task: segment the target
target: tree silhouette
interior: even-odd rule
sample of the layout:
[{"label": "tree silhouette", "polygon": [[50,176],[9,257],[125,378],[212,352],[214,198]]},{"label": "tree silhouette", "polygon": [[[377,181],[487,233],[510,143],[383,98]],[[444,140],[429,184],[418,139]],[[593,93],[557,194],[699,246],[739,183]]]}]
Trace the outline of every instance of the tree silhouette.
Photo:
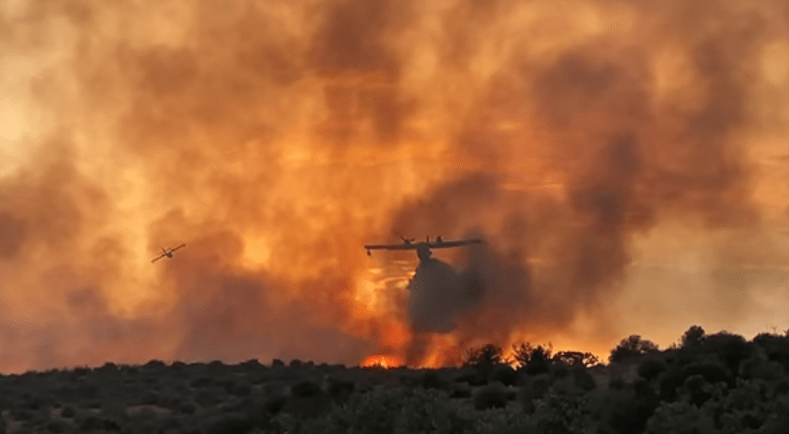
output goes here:
[{"label": "tree silhouette", "polygon": [[658,352],[659,350],[657,345],[650,341],[642,338],[638,335],[632,335],[627,338],[622,340],[618,346],[612,351],[609,357],[609,362],[620,362],[639,357],[644,354]]},{"label": "tree silhouette", "polygon": [[591,367],[599,364],[599,359],[594,354],[589,352],[569,351],[562,351],[553,356],[552,360],[568,366],[578,366]]},{"label": "tree silhouette", "polygon": [[681,342],[681,346],[684,348],[697,347],[701,345],[705,337],[705,332],[702,327],[697,325],[693,325],[683,334]]},{"label": "tree silhouette", "polygon": [[513,357],[517,364],[517,368],[525,370],[528,374],[532,375],[543,372],[547,372],[552,362],[552,347],[550,344],[546,347],[540,346],[535,347],[528,343],[522,343],[518,346],[513,345]]}]

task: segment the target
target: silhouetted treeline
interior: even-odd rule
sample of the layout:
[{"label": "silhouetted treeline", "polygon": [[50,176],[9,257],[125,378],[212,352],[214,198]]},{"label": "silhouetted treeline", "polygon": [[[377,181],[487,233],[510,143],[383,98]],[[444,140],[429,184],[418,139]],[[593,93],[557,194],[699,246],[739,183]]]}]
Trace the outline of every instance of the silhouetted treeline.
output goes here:
[{"label": "silhouetted treeline", "polygon": [[274,433],[347,432],[352,428],[357,432],[508,433],[598,433],[609,434],[670,433],[784,433],[789,425],[789,335],[764,333],[749,341],[740,336],[725,332],[708,335],[700,326],[690,327],[677,343],[664,351],[636,334],[625,338],[611,351],[605,366],[593,354],[569,351],[554,352],[552,347],[525,343],[513,347],[511,359],[504,358],[502,349],[492,344],[469,350],[462,367],[416,370],[405,368],[354,368],[294,360],[288,363],[276,359],[268,366],[253,360],[233,366],[217,361],[209,363],[166,363],[155,360],[140,366],[106,364],[100,367],[0,376],[0,431],[23,433],[51,432],[70,433],[95,432]]}]

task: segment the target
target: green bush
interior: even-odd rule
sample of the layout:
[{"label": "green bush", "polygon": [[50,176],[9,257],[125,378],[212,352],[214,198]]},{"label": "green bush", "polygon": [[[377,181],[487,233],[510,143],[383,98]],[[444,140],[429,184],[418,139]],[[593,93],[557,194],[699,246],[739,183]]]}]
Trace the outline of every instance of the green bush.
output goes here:
[{"label": "green bush", "polygon": [[648,421],[644,430],[645,434],[664,434],[668,433],[683,434],[710,434],[720,432],[715,427],[710,417],[694,405],[687,402],[678,402],[672,403],[664,402],[661,406],[657,408]]},{"label": "green bush", "polygon": [[430,433],[442,434],[460,433],[469,422],[459,417],[449,405],[446,397],[432,390],[417,389],[411,393],[381,389],[362,394],[354,394],[346,405],[332,407],[326,414],[312,418],[305,418],[283,413],[275,419],[282,431],[294,434],[299,433],[324,433],[328,434],[369,433],[383,434]]},{"label": "green bush", "polygon": [[550,394],[538,402],[536,410],[531,417],[529,423],[530,431],[520,431],[538,434],[591,434],[595,432],[595,425],[585,398],[577,396],[561,396]]}]

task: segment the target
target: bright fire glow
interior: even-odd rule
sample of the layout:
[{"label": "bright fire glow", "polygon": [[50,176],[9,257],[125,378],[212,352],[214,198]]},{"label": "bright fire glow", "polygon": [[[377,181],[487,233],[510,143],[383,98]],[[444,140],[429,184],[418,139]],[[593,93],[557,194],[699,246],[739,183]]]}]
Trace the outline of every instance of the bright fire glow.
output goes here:
[{"label": "bright fire glow", "polygon": [[399,367],[404,365],[403,360],[398,357],[394,356],[386,355],[371,355],[364,359],[361,365],[362,367],[371,368],[381,368],[386,369]]},{"label": "bright fire glow", "polygon": [[[146,360],[314,360],[355,365],[376,353],[410,366],[454,365],[471,346],[552,342],[555,348],[604,353],[635,332],[666,347],[693,323],[748,335],[789,322],[789,312],[767,301],[785,299],[789,244],[789,34],[783,2],[615,2],[599,0],[471,1],[269,0],[265,2],[120,2],[27,0],[0,7],[0,372]],[[457,271],[456,291],[420,301],[406,288],[419,262],[413,251],[365,253],[363,244],[399,242],[396,233],[415,238],[482,236],[487,246],[433,252]],[[452,331],[437,337],[411,326],[416,309],[425,316],[453,313]],[[187,243],[172,258],[150,263],[161,247]]]}]

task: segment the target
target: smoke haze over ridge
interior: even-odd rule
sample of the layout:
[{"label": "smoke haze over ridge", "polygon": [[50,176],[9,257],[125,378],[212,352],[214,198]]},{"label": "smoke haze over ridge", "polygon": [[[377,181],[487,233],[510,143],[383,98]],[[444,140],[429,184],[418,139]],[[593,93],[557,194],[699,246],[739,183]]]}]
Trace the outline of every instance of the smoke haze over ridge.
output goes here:
[{"label": "smoke haze over ridge", "polygon": [[[450,362],[449,346],[533,340],[602,353],[633,332],[667,346],[692,324],[746,334],[789,325],[784,309],[789,261],[789,1],[703,3],[624,0],[508,1],[445,0],[427,3],[402,1],[163,1],[158,3],[32,0],[0,3],[0,371],[12,371],[115,361],[297,358],[357,364],[370,354],[423,355],[423,364]],[[409,236],[484,236],[486,248],[434,253],[457,266],[467,290],[477,295],[451,335],[432,340],[407,331],[405,281],[417,264],[413,253],[364,255],[365,242],[394,242],[392,231]],[[185,242],[173,260],[150,264],[158,249]]]}]

